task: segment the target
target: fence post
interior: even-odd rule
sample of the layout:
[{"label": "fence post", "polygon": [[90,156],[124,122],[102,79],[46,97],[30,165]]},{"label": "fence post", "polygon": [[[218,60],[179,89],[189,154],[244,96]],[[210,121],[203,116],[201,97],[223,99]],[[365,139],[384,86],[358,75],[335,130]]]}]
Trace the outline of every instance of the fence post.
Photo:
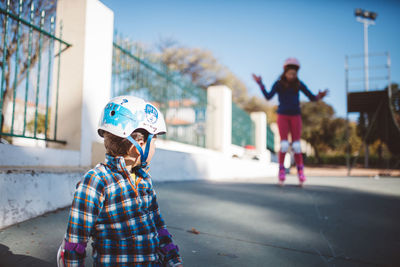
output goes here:
[{"label": "fence post", "polygon": [[255,132],[254,130],[255,137],[254,135],[256,153],[259,155],[260,159],[270,161],[270,152],[266,149],[267,145],[267,130],[266,132],[267,126],[267,118],[265,113],[263,112],[251,112],[250,116],[255,125]]},{"label": "fence post", "polygon": [[[97,125],[102,109],[111,96],[111,76],[113,33],[113,12],[98,0],[66,0],[57,2],[57,36],[59,36],[60,27],[62,24],[62,37],[73,45],[61,55],[61,61],[60,68],[58,106],[59,104],[57,132],[57,138],[67,141],[66,149],[80,150],[80,165],[87,166],[92,163],[92,155],[96,154],[96,141],[101,142],[96,132]],[[58,68],[55,66],[53,78],[57,79]],[[55,88],[57,81],[53,79],[53,88]],[[53,104],[57,101],[53,93]]]},{"label": "fence post", "polygon": [[225,153],[229,153],[231,148],[232,138],[232,94],[231,89],[223,85],[213,86],[208,87],[207,92],[207,100],[206,143],[206,147],[210,149],[216,150]]}]

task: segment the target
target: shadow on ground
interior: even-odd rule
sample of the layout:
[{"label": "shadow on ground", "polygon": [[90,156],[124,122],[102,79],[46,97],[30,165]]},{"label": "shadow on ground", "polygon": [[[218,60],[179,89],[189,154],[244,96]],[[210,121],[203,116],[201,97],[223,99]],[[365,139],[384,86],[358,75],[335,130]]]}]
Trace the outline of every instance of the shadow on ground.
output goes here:
[{"label": "shadow on ground", "polygon": [[3,267],[17,266],[20,267],[53,267],[54,265],[48,262],[38,259],[34,257],[23,255],[13,254],[9,249],[7,246],[0,244],[0,266]]}]

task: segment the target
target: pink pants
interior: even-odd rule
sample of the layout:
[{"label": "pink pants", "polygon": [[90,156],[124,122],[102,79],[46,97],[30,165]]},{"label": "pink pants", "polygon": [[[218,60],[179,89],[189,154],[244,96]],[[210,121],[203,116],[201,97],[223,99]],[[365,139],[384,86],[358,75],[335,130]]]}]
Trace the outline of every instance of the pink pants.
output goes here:
[{"label": "pink pants", "polygon": [[[302,124],[301,115],[286,115],[278,114],[277,122],[279,130],[281,141],[285,140],[288,141],[288,135],[290,132],[291,136],[291,140],[292,142],[296,141],[300,141],[302,126]],[[299,168],[299,166],[303,167],[303,158],[301,153],[295,153],[295,158],[296,164]],[[283,165],[284,159],[286,152],[284,152],[280,151],[279,156],[279,163],[282,167]]]}]

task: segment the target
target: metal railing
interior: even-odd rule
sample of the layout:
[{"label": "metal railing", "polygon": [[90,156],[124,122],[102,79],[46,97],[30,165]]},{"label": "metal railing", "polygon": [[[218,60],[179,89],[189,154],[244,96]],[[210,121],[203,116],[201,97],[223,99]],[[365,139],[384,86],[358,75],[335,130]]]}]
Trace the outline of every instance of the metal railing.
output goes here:
[{"label": "metal railing", "polygon": [[140,46],[122,38],[115,37],[113,47],[112,95],[115,96],[126,94],[137,96],[151,102],[159,108],[164,115],[167,126],[167,135],[163,138],[193,145],[205,147],[205,130],[207,99],[207,93],[204,89],[194,86],[189,79],[178,73],[172,71],[158,59],[152,58],[150,54],[146,53]]},{"label": "metal railing", "polygon": [[[2,54],[1,63],[0,116],[0,136],[8,139],[13,142],[12,137],[18,137],[62,143],[67,143],[57,139],[58,100],[61,53],[72,45],[62,40],[62,22],[57,37],[55,33],[55,16],[47,16],[46,12],[39,7],[35,7],[35,2],[19,0],[11,2],[8,0],[0,5],[0,20],[2,24],[2,38],[0,46]],[[51,15],[55,14],[55,2],[54,7]]]},{"label": "metal railing", "polygon": [[255,130],[255,123],[251,120],[250,115],[236,104],[232,101],[232,144],[238,145],[243,147],[247,145],[255,145],[255,138],[254,134]]}]

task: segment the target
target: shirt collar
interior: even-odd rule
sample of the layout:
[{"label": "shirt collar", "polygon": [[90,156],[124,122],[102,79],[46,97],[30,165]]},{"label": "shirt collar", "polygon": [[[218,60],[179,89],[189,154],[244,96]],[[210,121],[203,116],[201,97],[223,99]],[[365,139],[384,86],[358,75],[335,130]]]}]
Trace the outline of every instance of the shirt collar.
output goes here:
[{"label": "shirt collar", "polygon": [[127,169],[124,157],[120,156],[114,157],[108,154],[106,154],[105,157],[106,164],[112,169],[117,170],[118,172],[126,174],[126,175],[130,173]]}]

